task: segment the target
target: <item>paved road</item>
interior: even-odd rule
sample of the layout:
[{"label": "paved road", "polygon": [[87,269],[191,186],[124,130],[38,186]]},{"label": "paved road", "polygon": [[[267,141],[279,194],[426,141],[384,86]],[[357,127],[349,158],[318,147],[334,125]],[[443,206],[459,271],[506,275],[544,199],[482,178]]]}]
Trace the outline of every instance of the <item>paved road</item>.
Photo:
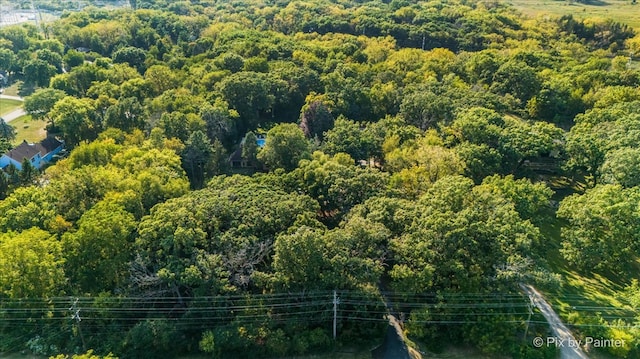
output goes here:
[{"label": "paved road", "polygon": [[26,115],[26,112],[21,108],[13,111],[2,116],[6,123],[8,123],[22,116]]},{"label": "paved road", "polygon": [[[26,114],[26,113],[22,107],[11,112],[6,114],[2,117],[7,123]],[[7,99],[11,100],[24,101],[23,97],[11,96],[0,94],[0,99]]]},{"label": "paved road", "polygon": [[[560,348],[561,355],[561,359],[589,359],[580,345],[576,345],[577,341],[571,332],[563,323],[558,315],[544,298],[533,286],[525,284],[521,284],[521,288],[529,297],[532,302],[541,312],[547,321],[554,335],[558,339],[555,339],[556,343],[550,345],[555,345]],[[548,338],[542,338],[544,341],[544,345],[547,345],[546,340]]]},{"label": "paved road", "polygon": [[383,344],[371,352],[374,359],[412,359],[409,349],[406,343],[403,331],[400,322],[397,318],[395,312],[394,314],[393,306],[389,299],[383,293],[382,297],[388,312],[387,316],[389,323]]}]

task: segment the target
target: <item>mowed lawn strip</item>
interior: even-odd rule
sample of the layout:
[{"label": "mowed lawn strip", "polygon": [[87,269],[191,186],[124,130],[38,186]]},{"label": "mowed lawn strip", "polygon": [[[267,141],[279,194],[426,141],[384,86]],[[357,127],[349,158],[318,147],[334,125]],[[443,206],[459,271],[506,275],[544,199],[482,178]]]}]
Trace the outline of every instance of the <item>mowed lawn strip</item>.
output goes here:
[{"label": "mowed lawn strip", "polygon": [[0,99],[0,117],[17,109],[22,106],[22,102],[20,101],[8,99]]}]

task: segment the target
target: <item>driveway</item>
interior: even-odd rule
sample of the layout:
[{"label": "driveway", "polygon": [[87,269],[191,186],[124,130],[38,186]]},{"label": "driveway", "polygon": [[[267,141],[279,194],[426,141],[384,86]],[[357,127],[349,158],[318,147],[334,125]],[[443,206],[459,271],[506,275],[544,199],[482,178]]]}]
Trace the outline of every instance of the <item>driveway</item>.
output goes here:
[{"label": "driveway", "polygon": [[24,99],[22,97],[6,95],[2,94],[0,94],[0,99],[4,99],[20,101],[24,101]]},{"label": "driveway", "polygon": [[16,119],[27,114],[26,113],[22,108],[19,109],[17,109],[1,117],[5,120],[6,123],[12,122],[11,121]]},{"label": "driveway", "polygon": [[[7,123],[26,114],[26,113],[22,107],[11,112],[6,114],[2,117]],[[23,97],[4,95],[5,94],[0,94],[0,99],[4,99],[20,101],[24,101]]]},{"label": "driveway", "polygon": [[555,338],[542,338],[538,337],[534,339],[533,346],[540,347],[547,345],[554,346],[560,349],[561,359],[590,359],[583,350],[579,342],[575,338],[571,332],[564,324],[548,302],[544,298],[533,286],[525,284],[521,284],[521,288],[530,299],[533,304],[538,308],[547,321],[552,331]]}]

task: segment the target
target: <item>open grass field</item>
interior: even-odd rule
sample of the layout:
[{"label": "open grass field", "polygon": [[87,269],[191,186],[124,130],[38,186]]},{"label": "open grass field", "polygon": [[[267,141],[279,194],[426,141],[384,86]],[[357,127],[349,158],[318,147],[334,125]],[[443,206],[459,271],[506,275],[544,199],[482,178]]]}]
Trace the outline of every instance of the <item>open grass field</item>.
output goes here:
[{"label": "open grass field", "polygon": [[2,116],[13,111],[18,108],[22,105],[22,102],[16,100],[4,99],[0,99],[0,116]]},{"label": "open grass field", "polygon": [[38,142],[46,138],[46,132],[45,130],[46,124],[44,121],[32,120],[30,115],[25,115],[14,120],[9,123],[16,128],[16,138],[13,145],[17,145],[25,140],[30,143]]},{"label": "open grass field", "polygon": [[601,18],[605,19],[609,18],[621,23],[624,23],[640,31],[640,2],[634,5],[631,0],[588,0],[580,2],[565,0],[505,0],[506,3],[510,4],[523,13],[529,16],[534,17],[546,15],[559,16],[572,14],[576,18]]}]

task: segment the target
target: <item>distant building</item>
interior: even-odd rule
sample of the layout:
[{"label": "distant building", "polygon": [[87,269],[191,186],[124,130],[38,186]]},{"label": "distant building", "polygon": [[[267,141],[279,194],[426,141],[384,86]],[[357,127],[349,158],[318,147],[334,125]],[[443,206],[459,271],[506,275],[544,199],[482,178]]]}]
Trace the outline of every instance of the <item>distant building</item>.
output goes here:
[{"label": "distant building", "polygon": [[52,137],[50,137],[38,143],[31,144],[24,141],[13,149],[7,152],[0,157],[0,169],[4,169],[12,163],[18,170],[22,170],[22,163],[25,158],[29,159],[31,163],[35,168],[40,169],[53,160],[53,156],[61,152],[64,147],[64,142]]},{"label": "distant building", "polygon": [[[256,168],[257,163],[252,163],[246,159],[242,157],[243,147],[246,139],[246,135],[241,141],[240,146],[233,152],[229,158],[229,162],[232,168]],[[256,134],[256,143],[260,149],[265,146],[266,140],[266,134]]]}]

